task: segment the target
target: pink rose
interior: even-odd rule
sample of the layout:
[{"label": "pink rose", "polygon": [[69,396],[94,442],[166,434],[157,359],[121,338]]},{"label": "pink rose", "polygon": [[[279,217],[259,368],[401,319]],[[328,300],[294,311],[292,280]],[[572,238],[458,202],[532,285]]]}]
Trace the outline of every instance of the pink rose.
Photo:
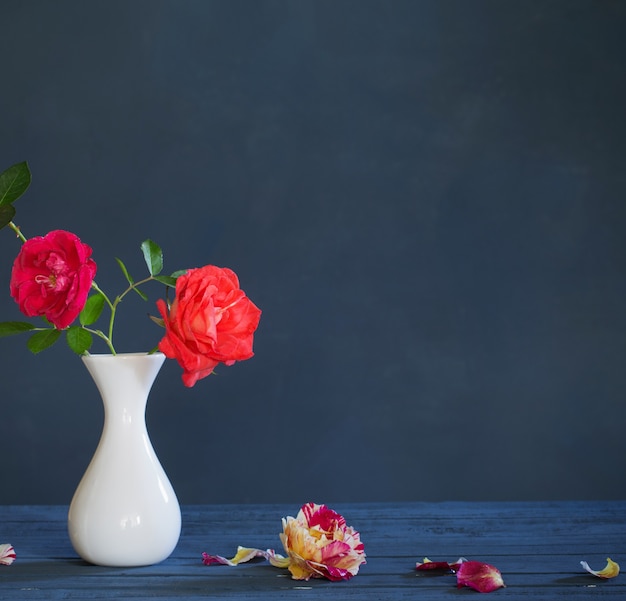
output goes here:
[{"label": "pink rose", "polygon": [[237,361],[246,360],[253,356],[253,336],[260,319],[261,312],[239,287],[238,278],[232,270],[209,265],[204,267],[190,270],[178,278],[176,285],[176,296],[168,312],[165,300],[157,300],[157,307],[164,321],[166,333],[159,344],[159,350],[169,358],[175,358],[183,369],[182,381],[186,386],[191,387],[200,379],[208,376],[220,362],[230,366]]},{"label": "pink rose", "polygon": [[75,234],[61,230],[55,230],[42,237],[36,237],[26,240],[13,264],[10,286],[10,294],[18,304],[21,312],[29,317],[44,316],[58,329],[64,329],[74,321],[85,305],[96,271],[96,263],[91,259],[92,249],[81,241]]},{"label": "pink rose", "polygon": [[332,581],[347,580],[358,574],[360,565],[365,562],[364,546],[357,531],[347,526],[344,517],[324,505],[309,503],[302,507],[296,518],[288,517],[283,519],[283,532],[280,536],[284,548],[290,559],[288,568],[294,579],[305,580],[324,577]]}]

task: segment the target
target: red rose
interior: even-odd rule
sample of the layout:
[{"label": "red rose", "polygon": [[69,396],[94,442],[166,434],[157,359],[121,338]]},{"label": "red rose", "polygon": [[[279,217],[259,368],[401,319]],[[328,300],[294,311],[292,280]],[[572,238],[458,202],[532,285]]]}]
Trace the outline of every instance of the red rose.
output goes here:
[{"label": "red rose", "polygon": [[73,322],[85,305],[96,270],[96,264],[90,257],[93,250],[81,241],[75,234],[61,230],[55,230],[42,237],[36,237],[26,240],[13,264],[10,286],[10,294],[18,304],[21,312],[29,317],[44,316],[58,329],[66,328]]},{"label": "red rose", "polygon": [[165,323],[166,333],[159,345],[159,350],[169,358],[175,358],[184,371],[182,378],[184,384],[190,388],[200,379],[208,376],[220,362],[230,366],[236,361],[246,360],[253,356],[253,335],[259,323],[261,312],[239,287],[238,278],[232,270],[209,265],[204,267],[190,270],[184,275],[179,277],[176,284],[176,297],[171,306],[168,314],[166,304],[161,298],[156,304]]}]

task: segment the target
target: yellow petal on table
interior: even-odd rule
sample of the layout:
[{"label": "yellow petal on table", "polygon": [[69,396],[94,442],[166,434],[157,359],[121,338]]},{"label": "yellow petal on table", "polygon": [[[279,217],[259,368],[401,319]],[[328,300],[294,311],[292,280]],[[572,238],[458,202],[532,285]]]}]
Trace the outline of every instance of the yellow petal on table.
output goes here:
[{"label": "yellow petal on table", "polygon": [[272,550],[268,550],[268,559],[271,565],[275,567],[282,568],[289,568],[291,561],[290,557],[285,557],[281,555],[276,553]]},{"label": "yellow petal on table", "polygon": [[224,565],[235,566],[241,563],[247,562],[254,558],[261,557],[272,562],[272,564],[276,565],[284,558],[270,549],[265,550],[254,548],[249,548],[238,546],[236,555],[230,559],[217,555],[210,555],[206,553],[202,553],[204,565],[220,564]]},{"label": "yellow petal on table", "polygon": [[607,563],[606,567],[599,571],[592,570],[586,561],[582,561],[580,562],[583,568],[588,572],[600,578],[607,579],[616,577],[619,573],[619,564],[613,561],[609,558],[607,558]]},{"label": "yellow petal on table", "polygon": [[467,559],[460,557],[456,562],[452,563],[447,562],[443,561],[431,561],[428,557],[424,557],[423,562],[416,562],[416,570],[422,571],[431,570],[448,570],[457,571],[459,567],[463,562],[467,561]]}]

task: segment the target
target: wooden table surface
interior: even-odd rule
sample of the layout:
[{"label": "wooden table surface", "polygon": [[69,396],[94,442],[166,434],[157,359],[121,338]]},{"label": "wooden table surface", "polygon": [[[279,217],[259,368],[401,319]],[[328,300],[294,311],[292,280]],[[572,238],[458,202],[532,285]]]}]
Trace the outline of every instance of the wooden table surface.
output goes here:
[{"label": "wooden table surface", "polygon": [[626,600],[626,573],[605,581],[583,571],[579,561],[586,559],[594,570],[604,568],[608,556],[626,568],[626,501],[603,502],[433,503],[403,503],[329,504],[331,508],[343,514],[348,524],[360,531],[367,558],[358,575],[349,581],[335,583],[324,580],[293,581],[288,573],[262,560],[236,566],[204,566],[201,552],[232,557],[238,545],[282,550],[278,536],[282,516],[295,515],[300,507],[291,505],[225,505],[183,506],[183,529],[179,544],[171,557],[158,565],[138,568],[108,568],[88,565],[75,555],[66,532],[67,506],[0,506],[0,543],[12,543],[18,556],[12,566],[0,566],[0,599],[16,600],[89,599],[211,599],[310,600],[333,599],[383,600],[468,598],[482,594],[468,588],[457,589],[455,575],[435,575],[416,572],[415,564],[426,556],[433,560],[454,561],[460,557],[490,563],[500,569],[507,587],[487,594],[499,599],[535,599]]}]

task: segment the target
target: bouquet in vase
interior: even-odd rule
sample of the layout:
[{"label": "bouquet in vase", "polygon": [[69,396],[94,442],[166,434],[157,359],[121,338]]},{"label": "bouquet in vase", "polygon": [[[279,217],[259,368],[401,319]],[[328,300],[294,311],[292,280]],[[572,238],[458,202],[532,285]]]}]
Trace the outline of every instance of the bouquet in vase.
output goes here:
[{"label": "bouquet in vase", "polygon": [[[97,265],[92,256],[92,249],[75,234],[64,230],[53,230],[42,236],[27,237],[15,221],[15,201],[24,194],[31,182],[31,173],[26,161],[10,167],[0,174],[0,227],[11,229],[22,244],[13,263],[9,292],[26,318],[41,318],[37,324],[30,321],[0,321],[0,337],[26,333],[30,335],[26,345],[35,354],[47,349],[64,336],[70,348],[79,355],[88,354],[95,339],[101,339],[111,354],[115,355],[114,334],[115,318],[121,302],[128,294],[135,293],[148,300],[143,288],[149,282],[157,282],[165,286],[165,297],[156,301],[157,315],[150,318],[166,331],[152,352],[159,350],[167,357],[177,360],[183,371],[182,380],[189,387],[210,374],[218,364],[230,365],[253,357],[253,337],[259,323],[261,312],[240,287],[238,277],[231,269],[210,265],[163,274],[163,252],[153,240],[145,241],[140,245],[149,274],[139,280],[132,277],[121,259],[115,258],[127,285],[116,297],[106,293],[96,284]],[[169,301],[168,292],[174,289],[174,299]],[[104,326],[96,325],[103,320]]]}]

